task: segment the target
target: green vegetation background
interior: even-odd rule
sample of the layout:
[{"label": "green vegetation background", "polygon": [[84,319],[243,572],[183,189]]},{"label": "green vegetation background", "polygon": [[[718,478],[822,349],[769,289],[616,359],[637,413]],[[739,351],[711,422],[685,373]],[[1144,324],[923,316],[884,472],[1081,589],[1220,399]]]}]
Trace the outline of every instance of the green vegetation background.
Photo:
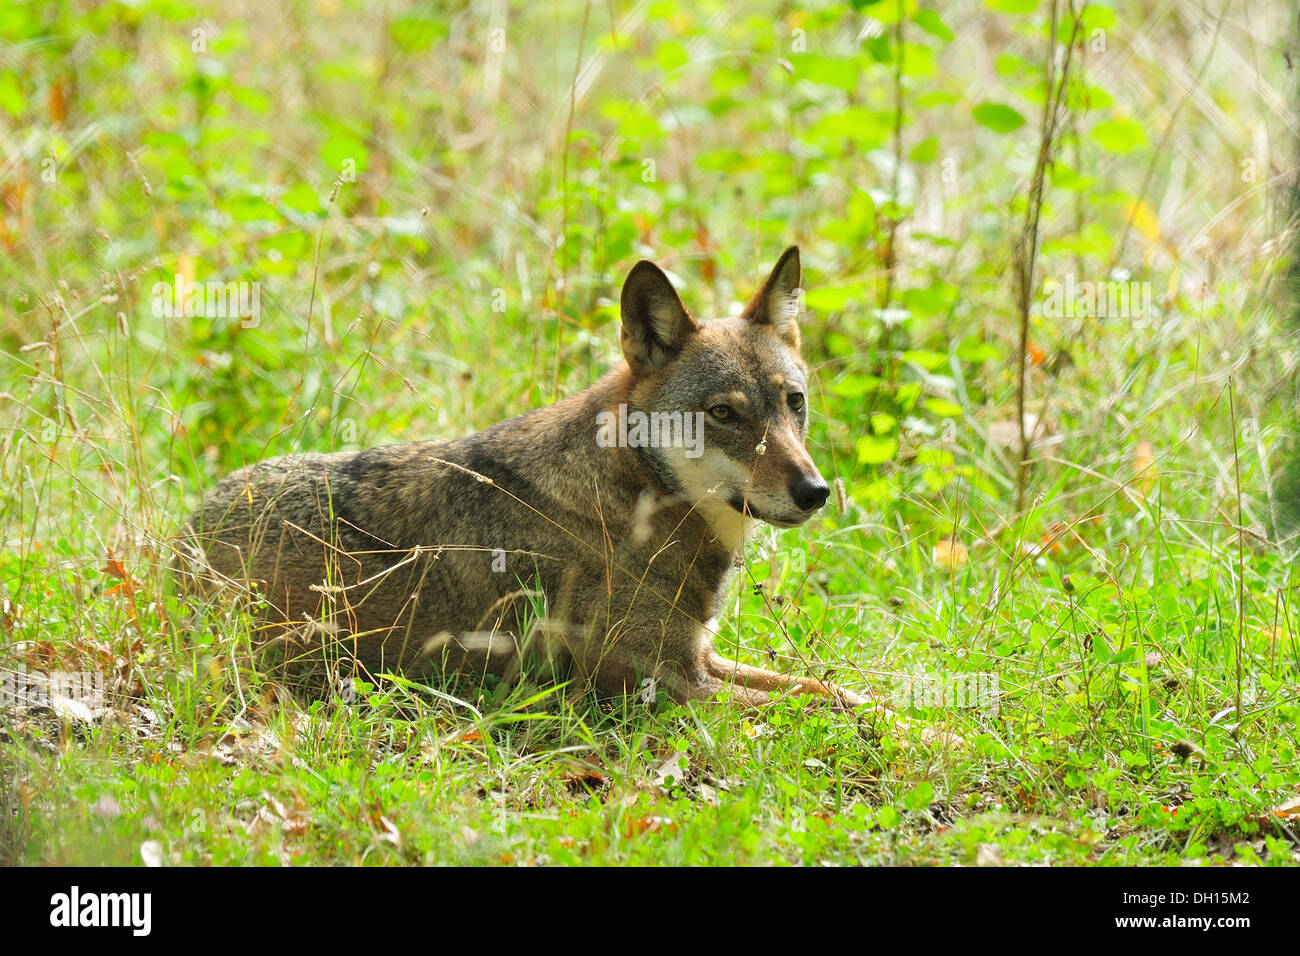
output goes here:
[{"label": "green vegetation background", "polygon": [[[1296,352],[1283,283],[1295,157],[1295,38],[1286,5],[1068,4],[1045,2],[642,3],[68,2],[7,3],[0,12],[0,664],[32,673],[81,669],[106,676],[102,708],[5,706],[0,719],[0,863],[481,862],[1294,863],[1297,844],[1297,577],[1275,494],[1295,400]],[[975,707],[904,707],[901,722],[784,702],[757,714],[713,706],[612,709],[553,689],[380,682],[322,702],[287,697],[248,655],[250,621],[239,611],[182,607],[165,583],[171,536],[204,489],[230,468],[273,454],[462,435],[584,387],[618,359],[617,293],[629,265],[646,256],[666,266],[697,315],[734,311],[789,242],[803,247],[815,458],[843,496],[805,529],[759,536],[737,585],[721,641],[731,653],[893,696],[910,681],[993,674],[1002,696]],[[259,284],[258,318],[159,315],[153,286],[183,281]],[[1042,315],[1052,288],[1067,281],[1149,283],[1152,308],[1142,316]],[[926,738],[926,726],[961,735],[964,746]],[[1019,287],[1032,235],[1034,271]]]}]

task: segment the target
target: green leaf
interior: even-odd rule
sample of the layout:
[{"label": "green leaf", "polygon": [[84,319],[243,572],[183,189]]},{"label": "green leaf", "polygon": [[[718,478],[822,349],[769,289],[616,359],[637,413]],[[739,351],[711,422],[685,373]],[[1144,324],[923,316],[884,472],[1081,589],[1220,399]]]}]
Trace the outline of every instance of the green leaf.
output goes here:
[{"label": "green leaf", "polygon": [[921,393],[922,385],[918,382],[908,382],[898,386],[895,392],[896,404],[905,411],[912,411]]},{"label": "green leaf", "polygon": [[656,136],[663,131],[659,118],[642,103],[627,103],[620,101],[611,101],[600,106],[600,114],[603,118],[613,121],[620,135],[631,138]]},{"label": "green leaf", "polygon": [[1069,91],[1068,101],[1071,109],[1080,111],[1105,110],[1114,106],[1114,97],[1102,87],[1091,85],[1087,85],[1082,88],[1074,87]]},{"label": "green leaf", "polygon": [[860,79],[861,72],[859,63],[843,58],[826,56],[818,54],[805,53],[791,55],[790,61],[795,70],[796,76],[827,86],[848,90],[855,89]]},{"label": "green leaf", "polygon": [[923,781],[903,795],[902,804],[905,810],[916,811],[924,809],[929,806],[933,799],[934,787],[929,781]]},{"label": "green leaf", "polygon": [[972,112],[976,122],[998,133],[1011,132],[1026,124],[1026,120],[1018,111],[1008,105],[997,103],[985,102],[975,106]]},{"label": "green leaf", "polygon": [[25,104],[25,100],[18,80],[11,72],[0,73],[0,108],[17,118],[23,111]]},{"label": "green leaf", "polygon": [[1112,30],[1116,27],[1116,17],[1114,11],[1108,8],[1094,5],[1089,5],[1084,8],[1080,16],[1082,28],[1089,32],[1095,29]]},{"label": "green leaf", "polygon": [[946,42],[950,42],[954,39],[954,35],[950,28],[945,24],[937,13],[928,9],[920,9],[913,16],[913,21],[924,31]]},{"label": "green leaf", "polygon": [[1095,177],[1081,175],[1070,167],[1061,162],[1057,162],[1052,165],[1050,172],[1052,185],[1057,188],[1075,192],[1080,192],[1093,186],[1095,182]]},{"label": "green leaf", "polygon": [[1121,751],[1120,756],[1124,763],[1130,767],[1145,766],[1148,762],[1145,755],[1124,748]]},{"label": "green leaf", "polygon": [[1108,151],[1117,154],[1125,154],[1147,143],[1143,128],[1135,121],[1117,118],[1104,121],[1096,125],[1091,132],[1092,138]]},{"label": "green leaf", "polygon": [[[909,77],[924,78],[932,77],[935,73],[935,53],[929,46],[913,43],[904,43],[903,74]],[[885,62],[892,62],[888,58]]]},{"label": "green leaf", "polygon": [[931,163],[938,157],[939,147],[938,140],[935,136],[930,136],[917,143],[909,153],[909,160],[915,163]]},{"label": "green leaf", "polygon": [[[864,40],[861,47],[862,51],[870,56],[876,63],[885,64],[892,64],[895,60],[892,38],[889,33],[882,33]],[[904,57],[904,67],[906,67],[906,57]]]},{"label": "green leaf", "polygon": [[915,315],[930,316],[940,316],[948,314],[959,297],[958,287],[940,279],[933,279],[930,285],[906,290],[903,294],[903,305]]},{"label": "green leaf", "polygon": [[1033,13],[1038,7],[1038,0],[986,0],[986,4],[990,10],[1011,14],[1024,14]]},{"label": "green leaf", "polygon": [[964,362],[974,364],[998,358],[1003,354],[997,347],[990,343],[974,341],[962,345],[957,352],[958,357]]},{"label": "green leaf", "polygon": [[994,62],[995,69],[999,75],[1009,77],[1021,76],[1033,73],[1035,68],[1029,61],[1012,53],[1005,52],[998,55]]},{"label": "green leaf", "polygon": [[335,176],[346,170],[356,174],[364,170],[367,164],[368,152],[363,143],[354,138],[335,136],[323,145],[321,152],[321,158],[326,168]]},{"label": "green leaf", "polygon": [[1136,660],[1138,655],[1138,650],[1134,645],[1114,653],[1110,658],[1108,663],[1112,665],[1119,665]]},{"label": "green leaf", "polygon": [[844,309],[850,302],[864,298],[866,294],[865,283],[857,282],[848,284],[823,286],[806,291],[805,303],[809,311],[822,312],[835,312]]},{"label": "green leaf", "polygon": [[268,113],[272,105],[272,100],[264,91],[248,87],[234,86],[230,92],[233,99],[252,111],[260,113]]},{"label": "green leaf", "polygon": [[857,457],[859,464],[881,464],[892,460],[898,449],[898,441],[893,438],[877,438],[873,436],[861,436],[856,443]]},{"label": "green leaf", "polygon": [[323,205],[320,195],[309,184],[300,180],[283,195],[281,200],[286,207],[297,211],[307,213],[317,213],[322,209]]},{"label": "green leaf", "polygon": [[961,97],[956,92],[937,90],[929,90],[915,94],[915,103],[918,109],[928,109],[938,106],[950,105],[959,101]]},{"label": "green leaf", "polygon": [[816,141],[836,143],[843,141],[851,142],[864,151],[879,147],[887,141],[892,131],[892,114],[886,111],[874,111],[859,107],[850,107],[826,114],[809,128],[808,136]]},{"label": "green leaf", "polygon": [[923,406],[928,410],[940,417],[960,417],[964,415],[964,409],[960,405],[945,399],[935,398],[923,401]]},{"label": "green leaf", "polygon": [[948,357],[945,353],[925,350],[907,350],[901,356],[902,361],[914,363],[927,371],[932,371],[947,363]]},{"label": "green leaf", "polygon": [[681,43],[669,42],[660,45],[656,51],[655,58],[657,64],[663,72],[668,73],[677,69],[689,61],[689,53]]},{"label": "green leaf", "polygon": [[838,381],[832,387],[832,392],[838,396],[849,399],[855,399],[874,391],[878,388],[882,381],[879,377],[862,374],[848,374]]}]

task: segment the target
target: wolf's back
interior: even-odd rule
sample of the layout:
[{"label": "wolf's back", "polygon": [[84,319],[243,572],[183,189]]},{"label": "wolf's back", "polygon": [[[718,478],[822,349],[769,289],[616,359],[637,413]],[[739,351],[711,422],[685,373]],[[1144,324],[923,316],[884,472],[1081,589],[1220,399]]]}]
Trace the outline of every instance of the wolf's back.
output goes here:
[{"label": "wolf's back", "polygon": [[[240,590],[252,586],[266,602],[266,616],[283,622],[332,621],[342,633],[369,635],[366,643],[385,648],[386,663],[398,664],[418,652],[434,634],[475,632],[485,627],[483,612],[538,569],[531,558],[527,569],[516,555],[536,555],[534,524],[526,507],[496,480],[463,463],[475,459],[472,438],[455,442],[422,442],[357,452],[291,455],[259,462],[226,476],[210,491],[185,528],[194,560],[188,577],[206,591],[225,585]],[[510,555],[510,573],[500,573],[506,555]]]}]

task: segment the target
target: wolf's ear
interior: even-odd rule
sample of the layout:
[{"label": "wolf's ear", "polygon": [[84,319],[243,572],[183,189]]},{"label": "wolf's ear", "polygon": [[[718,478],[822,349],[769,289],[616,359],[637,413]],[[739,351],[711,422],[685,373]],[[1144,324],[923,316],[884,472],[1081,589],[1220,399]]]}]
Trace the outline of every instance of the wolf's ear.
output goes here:
[{"label": "wolf's ear", "polygon": [[802,299],[800,258],[798,247],[792,245],[781,256],[761,288],[753,296],[741,315],[755,325],[769,325],[794,349],[799,350],[800,340],[797,319],[800,312]]},{"label": "wolf's ear", "polygon": [[624,355],[629,365],[636,371],[652,369],[663,365],[679,352],[687,339],[698,330],[698,326],[685,308],[668,278],[661,269],[648,260],[642,260],[633,267],[624,283],[621,295],[621,311],[622,321],[621,342]]}]

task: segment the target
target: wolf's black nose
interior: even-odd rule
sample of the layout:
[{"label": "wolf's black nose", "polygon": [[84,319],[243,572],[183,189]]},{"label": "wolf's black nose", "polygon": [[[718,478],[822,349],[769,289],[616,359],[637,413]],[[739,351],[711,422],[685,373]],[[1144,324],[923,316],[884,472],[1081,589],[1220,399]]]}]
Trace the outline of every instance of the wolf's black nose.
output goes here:
[{"label": "wolf's black nose", "polygon": [[829,497],[829,488],[820,475],[811,477],[805,476],[800,478],[791,486],[790,491],[793,500],[800,509],[807,511],[815,510],[821,507]]}]

